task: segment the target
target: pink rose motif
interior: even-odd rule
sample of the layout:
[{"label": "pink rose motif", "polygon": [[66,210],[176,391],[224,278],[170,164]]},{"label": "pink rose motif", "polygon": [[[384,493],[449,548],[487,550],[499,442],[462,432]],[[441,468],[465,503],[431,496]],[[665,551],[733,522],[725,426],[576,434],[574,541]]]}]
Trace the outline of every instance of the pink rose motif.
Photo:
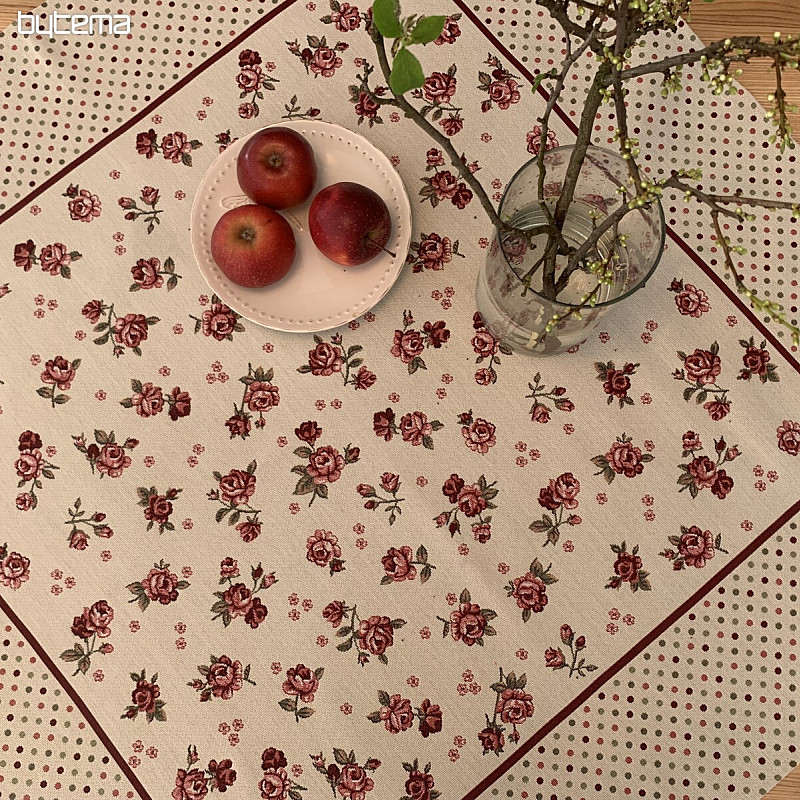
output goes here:
[{"label": "pink rose motif", "polygon": [[499,342],[487,329],[477,330],[471,341],[473,349],[478,355],[484,358],[488,358],[497,353],[499,349]]},{"label": "pink rose motif", "polygon": [[185,417],[189,415],[191,410],[191,398],[187,391],[181,391],[179,387],[174,387],[169,394],[172,399],[172,403],[168,413],[170,418],[175,421],[179,418]]},{"label": "pink rose motif", "polygon": [[456,641],[463,641],[466,645],[471,647],[483,638],[486,625],[486,620],[481,612],[480,605],[469,602],[459,604],[458,609],[451,612],[450,617],[450,631],[452,638]]},{"label": "pink rose motif", "polygon": [[693,353],[687,356],[684,362],[684,366],[687,379],[702,385],[714,384],[721,370],[721,361],[719,356],[707,350],[695,349]]},{"label": "pink rose motif", "polygon": [[21,511],[28,511],[35,507],[33,495],[27,492],[24,492],[17,495],[15,502],[16,508]]},{"label": "pink rose motif", "polygon": [[244,119],[251,119],[259,115],[259,107],[251,102],[246,102],[239,105],[238,110],[238,115]]},{"label": "pink rose motif", "polygon": [[319,376],[329,376],[335,372],[340,372],[343,364],[342,353],[341,349],[337,346],[332,345],[326,342],[321,342],[316,345],[315,349],[309,351],[309,364],[311,368],[311,374]]},{"label": "pink rose motif", "polygon": [[393,435],[393,431],[392,427],[394,423],[395,415],[391,408],[388,408],[384,411],[375,412],[373,416],[373,428],[376,435],[386,441],[391,441]]},{"label": "pink rose motif", "polygon": [[717,471],[714,482],[711,487],[711,490],[714,495],[720,499],[724,499],[729,493],[733,487],[734,483],[733,478],[727,475],[726,470],[722,469]]},{"label": "pink rose motif", "polygon": [[470,202],[473,196],[472,190],[468,188],[466,184],[462,183],[458,183],[456,190],[451,199],[453,204],[455,205],[460,209],[464,209]]},{"label": "pink rose motif", "polygon": [[430,436],[433,432],[432,424],[428,422],[427,416],[423,413],[419,411],[406,414],[401,418],[399,427],[404,441],[409,442],[414,446],[422,444],[425,437]]},{"label": "pink rose motif", "polygon": [[261,534],[261,527],[260,523],[249,521],[238,523],[235,527],[240,536],[245,543],[251,542]]},{"label": "pink rose motif", "polygon": [[681,535],[678,547],[679,554],[683,557],[686,566],[700,568],[704,567],[707,561],[714,557],[715,551],[713,534],[709,530],[703,531],[698,526],[691,526],[686,533]]},{"label": "pink rose motif", "polygon": [[69,201],[68,208],[71,219],[76,221],[89,222],[100,216],[101,210],[101,204],[97,195],[91,193],[85,189],[81,189],[75,197]]},{"label": "pink rose motif", "polygon": [[214,696],[226,700],[231,698],[235,692],[241,689],[243,685],[243,671],[241,662],[232,660],[224,654],[215,663],[210,666],[206,681],[212,690]]},{"label": "pink rose motif", "polygon": [[[535,125],[532,130],[526,134],[527,148],[528,152],[535,156],[539,154],[541,146],[541,137],[542,129],[540,125]],[[559,144],[554,131],[548,129],[545,150],[549,150],[559,146]]]},{"label": "pink rose motif", "polygon": [[113,329],[113,336],[114,340],[117,344],[132,348],[138,347],[142,342],[148,338],[148,324],[144,315],[132,313],[116,319]]},{"label": "pink rose motif", "polygon": [[405,791],[410,800],[430,800],[431,794],[431,790],[434,785],[434,779],[432,775],[419,770],[412,770],[408,778],[405,783]]},{"label": "pink rose motif", "polygon": [[334,75],[336,69],[342,66],[343,61],[332,48],[325,46],[317,47],[310,65],[310,70],[316,76],[330,77]]},{"label": "pink rose motif", "polygon": [[331,624],[333,628],[337,628],[340,626],[344,616],[344,604],[340,601],[333,601],[324,608],[322,614],[323,618]]},{"label": "pink rose motif", "polygon": [[195,769],[187,771],[183,769],[179,769],[175,781],[175,787],[171,794],[173,800],[204,800],[208,792],[207,778],[201,770]]},{"label": "pink rose motif", "polygon": [[570,472],[561,474],[551,485],[554,496],[565,509],[571,510],[577,507],[578,503],[576,498],[580,490],[580,483]]},{"label": "pink rose motif", "polygon": [[453,44],[456,38],[460,36],[461,32],[457,21],[451,17],[447,17],[441,34],[434,42],[435,45]]},{"label": "pink rose motif", "polygon": [[347,800],[364,800],[366,793],[371,791],[374,787],[374,781],[367,774],[364,768],[356,764],[346,764],[342,769],[336,788],[341,796]]},{"label": "pink rose motif", "polygon": [[282,691],[289,696],[298,696],[303,703],[313,702],[315,695],[319,685],[319,681],[313,670],[307,667],[303,664],[298,664],[297,666],[287,669],[286,678],[282,685]]},{"label": "pink rose motif", "polygon": [[141,391],[133,394],[132,401],[138,415],[145,418],[152,416],[163,410],[164,400],[161,388],[155,386],[150,381],[142,385]]},{"label": "pink rose motif", "polygon": [[159,194],[159,190],[151,186],[144,186],[141,191],[141,198],[144,204],[154,206],[158,200]]},{"label": "pink rose motif", "polygon": [[110,605],[104,600],[99,600],[93,604],[90,608],[84,608],[83,616],[87,629],[91,632],[96,634],[100,638],[106,638],[111,635],[110,624],[114,617],[114,612]]},{"label": "pink rose motif", "polygon": [[475,452],[486,454],[490,448],[496,444],[495,430],[497,429],[495,425],[481,418],[477,418],[468,426],[462,426],[461,431],[462,435],[468,448]]},{"label": "pink rose motif", "polygon": [[724,418],[730,411],[730,403],[726,401],[713,400],[703,404],[703,408],[708,412],[710,416],[714,421],[718,421]]},{"label": "pink rose motif", "polygon": [[246,615],[250,610],[253,604],[253,599],[251,590],[242,583],[237,583],[229,587],[223,594],[222,598],[233,618]]},{"label": "pink rose motif", "polygon": [[449,137],[455,136],[457,134],[463,129],[463,120],[457,116],[449,115],[449,116],[439,121],[439,124],[442,128],[445,134]]},{"label": "pink rose motif", "polygon": [[235,506],[247,504],[254,493],[256,484],[256,476],[243,470],[233,469],[219,481],[222,502]]},{"label": "pink rose motif", "polygon": [[30,271],[33,263],[33,255],[35,251],[35,243],[30,239],[23,243],[16,244],[14,248],[13,258],[16,266],[21,268],[25,271]]},{"label": "pink rose motif", "polygon": [[710,310],[710,306],[708,302],[708,297],[704,291],[696,288],[693,284],[686,284],[683,289],[676,295],[675,300],[676,305],[681,314],[695,318],[699,318],[702,314]]},{"label": "pink rose motif", "polygon": [[377,115],[380,106],[367,93],[363,91],[359,93],[358,100],[355,107],[355,111],[358,116],[373,120]]},{"label": "pink rose motif", "polygon": [[359,623],[358,633],[360,649],[375,655],[383,655],[387,648],[393,645],[393,631],[390,618],[385,616],[373,615]]},{"label": "pink rose motif", "polygon": [[489,97],[503,110],[507,110],[511,105],[519,102],[520,98],[520,94],[517,82],[511,78],[507,78],[502,80],[496,80],[491,83],[488,88]]},{"label": "pink rose motif", "polygon": [[249,49],[242,50],[239,55],[239,66],[241,67],[257,65],[263,63],[260,54],[256,51]]},{"label": "pink rose motif", "polygon": [[605,455],[606,460],[616,474],[622,474],[630,478],[642,473],[644,466],[642,462],[642,454],[640,449],[634,446],[629,442],[620,443],[616,441]]},{"label": "pink rose motif", "polygon": [[82,315],[92,324],[97,323],[102,313],[102,301],[96,300],[91,300],[84,305],[81,311]]},{"label": "pink rose motif", "polygon": [[399,548],[391,547],[383,557],[382,562],[385,573],[395,582],[401,582],[407,580],[413,580],[416,576],[417,572],[416,567],[412,565],[413,558],[412,549],[408,546],[403,546]]},{"label": "pink rose motif", "polygon": [[307,538],[307,560],[321,567],[327,566],[334,558],[339,558],[342,552],[341,548],[338,544],[338,537],[331,532],[321,529],[317,529],[313,535]]},{"label": "pink rose motif", "polygon": [[559,650],[552,648],[548,648],[545,652],[545,666],[549,668],[557,669],[565,665],[565,659],[563,653]]},{"label": "pink rose motif", "polygon": [[386,730],[394,734],[407,730],[412,727],[415,718],[413,709],[410,700],[406,698],[402,698],[400,694],[395,694],[390,697],[389,705],[381,707],[379,712],[380,718],[384,723]]},{"label": "pink rose motif", "polygon": [[706,456],[697,456],[689,463],[688,468],[689,473],[692,477],[695,485],[698,489],[710,488],[716,479],[717,472],[715,463]]},{"label": "pink rose motif", "polygon": [[162,525],[167,523],[173,510],[173,505],[168,498],[173,498],[177,495],[177,491],[171,490],[168,494],[168,496],[155,494],[151,494],[148,500],[148,505],[144,511],[144,517],[149,521]]},{"label": "pink rose motif", "polygon": [[192,149],[192,145],[185,133],[179,131],[164,136],[161,144],[163,157],[173,163],[179,163],[185,154],[191,153]]},{"label": "pink rose motif", "polygon": [[291,786],[291,782],[285,769],[272,767],[264,770],[262,779],[259,783],[260,796],[264,800],[285,800],[288,796],[288,792]]},{"label": "pink rose motif", "polygon": [[150,570],[148,574],[142,581],[142,585],[146,595],[151,601],[157,601],[162,605],[166,605],[178,599],[178,578],[176,574],[171,572],[165,568],[155,568]]},{"label": "pink rose motif", "polygon": [[121,476],[124,469],[130,466],[132,461],[122,446],[114,443],[106,443],[100,450],[95,464],[101,475],[106,474],[110,477],[115,478]]},{"label": "pink rose motif", "polygon": [[344,457],[333,446],[321,446],[309,458],[309,463],[306,469],[315,484],[333,483],[340,478],[345,464]]},{"label": "pink rose motif", "polygon": [[699,450],[703,447],[698,434],[693,431],[688,431],[683,435],[682,442],[683,450],[688,451]]},{"label": "pink rose motif", "polygon": [[422,89],[425,100],[431,103],[439,104],[448,103],[452,98],[456,90],[456,78],[446,73],[437,72],[433,72],[425,81]]},{"label": "pink rose motif", "polygon": [[43,383],[49,384],[53,384],[60,390],[68,390],[75,376],[75,370],[70,362],[61,356],[55,358],[47,361],[45,365],[45,369],[41,374],[40,378]]},{"label": "pink rose motif", "polygon": [[235,328],[237,318],[233,311],[226,305],[220,303],[216,303],[204,311],[201,319],[202,331],[205,336],[211,336],[217,340],[221,341],[231,336]]},{"label": "pink rose motif", "polygon": [[404,332],[400,330],[395,330],[393,344],[391,348],[392,355],[400,358],[403,363],[410,363],[414,358],[422,353],[424,349],[424,341],[421,333],[413,329],[410,329]]},{"label": "pink rose motif", "polygon": [[533,715],[535,709],[533,704],[531,695],[520,689],[504,689],[497,700],[496,710],[503,722],[518,725],[522,723]]},{"label": "pink rose motif", "polygon": [[800,451],[800,423],[790,420],[784,420],[776,430],[778,441],[778,448],[792,456],[797,456]]},{"label": "pink rose motif", "polygon": [[418,260],[422,262],[421,266],[425,269],[430,269],[436,271],[444,269],[444,265],[448,263],[452,260],[452,241],[447,237],[440,237],[437,233],[432,233],[421,239],[417,253]]},{"label": "pink rose motif", "polygon": [[280,400],[279,392],[278,388],[270,383],[261,381],[252,381],[247,387],[243,401],[248,407],[250,411],[262,413],[268,411],[279,404]]},{"label": "pink rose motif", "polygon": [[330,16],[337,30],[341,32],[348,32],[356,29],[360,26],[361,18],[358,8],[346,2],[339,4],[338,10],[333,11]]},{"label": "pink rose motif", "polygon": [[530,610],[536,613],[542,612],[549,601],[546,592],[546,586],[542,580],[528,571],[526,574],[513,580],[513,588],[511,596],[515,598],[518,607],[524,610]]},{"label": "pink rose motif", "polygon": [[459,184],[457,178],[449,171],[444,170],[435,174],[428,179],[430,185],[435,191],[436,195],[439,200],[452,199],[455,195]]},{"label": "pink rose motif", "polygon": [[743,363],[746,370],[753,374],[764,375],[767,373],[767,365],[770,360],[770,355],[767,350],[752,346],[748,346],[743,356]]},{"label": "pink rose motif", "polygon": [[261,66],[256,65],[250,65],[242,68],[236,79],[239,89],[243,92],[249,93],[257,90],[261,84],[262,76]]},{"label": "pink rose motif", "polygon": [[544,405],[538,404],[534,406],[531,417],[533,422],[534,421],[541,424],[546,424],[550,419],[550,412]]},{"label": "pink rose motif", "polygon": [[442,153],[438,148],[432,148],[427,151],[426,158],[426,163],[430,166],[440,166],[444,165],[444,159]]},{"label": "pink rose motif", "polygon": [[163,284],[163,277],[159,274],[160,260],[156,258],[139,259],[136,264],[131,270],[133,281],[143,289],[160,288]]},{"label": "pink rose motif", "polygon": [[458,493],[457,502],[459,509],[468,517],[478,516],[482,511],[486,509],[487,505],[480,488],[477,484],[462,486]]},{"label": "pink rose motif", "polygon": [[29,570],[30,560],[16,552],[9,552],[0,562],[0,584],[13,590],[18,590],[22,584],[29,579]]},{"label": "pink rose motif", "polygon": [[63,267],[69,266],[72,260],[72,256],[63,243],[55,243],[44,247],[40,250],[39,258],[42,271],[48,272],[52,275],[58,275]]},{"label": "pink rose motif", "polygon": [[138,154],[143,155],[148,159],[152,159],[156,152],[156,143],[157,135],[154,129],[147,130],[149,131],[137,133],[135,147]]}]

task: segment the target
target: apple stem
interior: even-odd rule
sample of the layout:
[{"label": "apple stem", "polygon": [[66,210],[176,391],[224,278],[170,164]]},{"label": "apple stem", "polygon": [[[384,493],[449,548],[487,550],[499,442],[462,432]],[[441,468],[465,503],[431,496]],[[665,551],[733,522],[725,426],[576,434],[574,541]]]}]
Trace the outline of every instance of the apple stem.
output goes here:
[{"label": "apple stem", "polygon": [[379,244],[368,235],[366,235],[366,239],[376,245],[382,250],[387,253],[394,258],[397,257],[395,253],[391,251]]}]

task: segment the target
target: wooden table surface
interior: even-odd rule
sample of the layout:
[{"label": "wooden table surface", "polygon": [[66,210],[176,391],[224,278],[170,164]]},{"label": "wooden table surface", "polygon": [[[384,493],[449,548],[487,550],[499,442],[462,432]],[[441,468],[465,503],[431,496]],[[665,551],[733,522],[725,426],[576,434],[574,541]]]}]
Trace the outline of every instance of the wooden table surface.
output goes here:
[{"label": "wooden table surface", "polygon": [[[716,0],[710,3],[696,0],[690,20],[693,29],[703,41],[708,42],[735,35],[758,35],[770,37],[776,30],[786,34],[800,34],[800,2],[796,0]],[[766,97],[775,88],[770,68],[759,65],[745,65],[744,72],[740,80],[760,102],[766,103]],[[800,800],[800,765],[779,784],[764,796],[762,800]],[[40,4],[40,0],[0,0],[0,30],[15,22],[18,9],[24,12]],[[800,74],[795,73],[784,78],[783,84],[790,101],[800,105]],[[800,113],[791,117],[796,140],[800,141]]]}]

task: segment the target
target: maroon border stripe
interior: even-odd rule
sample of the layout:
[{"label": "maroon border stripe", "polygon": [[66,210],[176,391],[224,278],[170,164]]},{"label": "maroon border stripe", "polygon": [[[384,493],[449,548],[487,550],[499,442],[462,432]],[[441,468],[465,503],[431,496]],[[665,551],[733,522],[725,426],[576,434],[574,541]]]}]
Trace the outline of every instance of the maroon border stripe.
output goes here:
[{"label": "maroon border stripe", "polygon": [[[764,337],[784,358],[795,371],[800,373],[800,360],[794,357],[782,343],[765,326],[722,277],[699,256],[692,249],[672,227],[667,226],[667,231],[671,238],[715,284],[761,333]],[[515,67],[529,82],[533,82],[535,78],[528,68],[511,53],[479,19],[463,0],[452,0],[479,30]],[[557,115],[576,136],[579,130],[574,122],[558,104],[553,108]],[[549,94],[540,84],[538,91],[545,101],[549,100]]]},{"label": "maroon border stripe", "polygon": [[18,629],[36,653],[50,673],[54,675],[58,682],[87,720],[95,733],[109,752],[120,769],[143,800],[153,800],[140,781],[87,706],[78,693],[31,632],[11,608],[8,602],[0,594],[0,608]]},{"label": "maroon border stripe", "polygon": [[284,10],[294,4],[297,0],[285,0],[221,48],[201,64],[178,81],[142,110],[48,179],[0,215],[0,225],[13,216],[31,201],[62,179],[68,174],[147,116],[159,106],[232,50]]},{"label": "maroon border stripe", "polygon": [[800,500],[798,500],[754,540],[689,597],[662,622],[588,685],[584,690],[526,741],[511,755],[462,798],[462,800],[474,800],[524,756],[543,738],[571,715],[621,669],[637,656],[734,570],[771,537],[774,533],[800,511]]}]

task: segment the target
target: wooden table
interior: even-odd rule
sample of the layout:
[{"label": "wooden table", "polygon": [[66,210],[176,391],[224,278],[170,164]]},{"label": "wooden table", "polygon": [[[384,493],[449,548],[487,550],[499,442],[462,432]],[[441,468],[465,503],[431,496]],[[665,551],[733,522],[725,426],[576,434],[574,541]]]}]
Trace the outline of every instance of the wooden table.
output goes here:
[{"label": "wooden table", "polygon": [[[796,0],[717,0],[711,4],[696,1],[690,22],[693,29],[703,41],[709,42],[731,35],[758,35],[770,37],[776,31],[800,35],[800,3]],[[770,68],[759,65],[745,65],[741,81],[759,101],[766,104],[766,97],[775,88]],[[800,765],[779,784],[764,796],[763,800],[800,800]],[[0,0],[0,29],[16,22],[16,11],[26,11],[40,5],[40,0]],[[800,75],[794,73],[784,78],[783,84],[790,101],[800,104]],[[793,114],[792,121],[795,137],[800,142],[800,114]]]}]

